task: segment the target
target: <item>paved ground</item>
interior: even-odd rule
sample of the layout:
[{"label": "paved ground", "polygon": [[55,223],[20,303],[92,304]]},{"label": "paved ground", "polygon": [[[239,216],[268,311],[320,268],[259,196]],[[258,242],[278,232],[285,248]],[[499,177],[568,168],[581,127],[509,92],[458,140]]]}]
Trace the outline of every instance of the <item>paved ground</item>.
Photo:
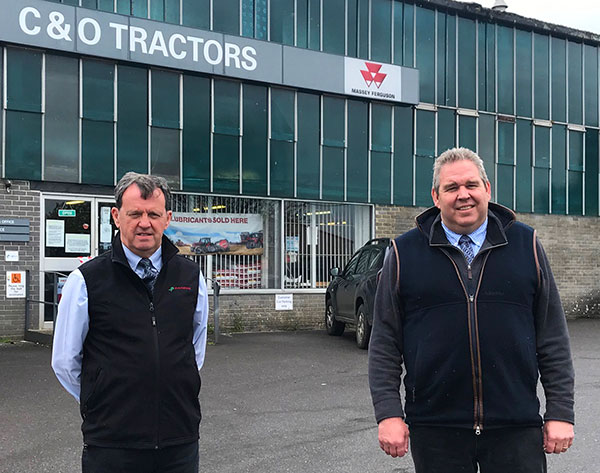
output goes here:
[{"label": "paved ground", "polygon": [[[340,338],[329,337],[321,332],[294,333],[252,334],[222,337],[222,343],[208,348],[201,395],[204,417],[201,428],[201,471],[215,473],[313,472],[318,473],[412,473],[410,459],[390,459],[378,449],[367,383],[366,352],[355,348],[352,331]],[[81,444],[78,405],[60,387],[49,368],[50,348],[20,342],[14,345],[0,344],[0,473],[78,473]],[[597,454],[600,444],[598,421],[600,414],[600,320],[582,320],[570,323],[577,374],[577,412],[576,443],[568,454],[549,457],[552,473],[592,473],[598,471]]]}]

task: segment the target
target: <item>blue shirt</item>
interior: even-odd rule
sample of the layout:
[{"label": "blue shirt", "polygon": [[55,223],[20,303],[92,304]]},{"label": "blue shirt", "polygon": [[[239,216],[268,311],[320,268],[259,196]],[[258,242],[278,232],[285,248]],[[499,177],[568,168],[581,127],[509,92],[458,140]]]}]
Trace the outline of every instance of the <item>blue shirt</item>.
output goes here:
[{"label": "blue shirt", "polygon": [[[487,233],[487,229],[488,219],[486,218],[482,225],[475,230],[471,233],[467,235],[471,238],[472,244],[473,254],[477,255],[483,244],[485,240]],[[460,249],[460,247],[458,243],[460,238],[463,235],[454,232],[447,227],[442,220],[442,226],[444,230],[449,243],[456,247]]]},{"label": "blue shirt", "polygon": [[[85,280],[81,272],[77,269],[70,274],[62,290],[54,332],[54,337],[52,357],[52,367],[58,379],[65,389],[79,402],[80,396],[80,381],[83,353],[83,345],[89,329],[88,296]],[[197,301],[193,321],[193,342],[198,370],[204,363],[207,336],[208,304],[207,288],[201,271],[200,271]],[[135,254],[123,244],[123,249],[128,262],[132,270],[141,277],[143,270],[137,267],[141,257]],[[156,269],[160,271],[162,267],[162,249],[160,248],[149,258]]]}]

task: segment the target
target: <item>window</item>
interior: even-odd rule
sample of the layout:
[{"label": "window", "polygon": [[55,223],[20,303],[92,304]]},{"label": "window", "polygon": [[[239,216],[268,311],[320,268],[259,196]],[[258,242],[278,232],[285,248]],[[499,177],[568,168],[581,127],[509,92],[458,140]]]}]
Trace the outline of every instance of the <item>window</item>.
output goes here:
[{"label": "window", "polygon": [[392,106],[374,103],[371,103],[371,110],[371,201],[376,203],[389,204],[391,196],[391,173],[392,151]]},{"label": "window", "polygon": [[555,121],[566,122],[566,92],[567,88],[566,83],[566,41],[553,37],[551,40],[551,72],[552,100],[552,113],[551,118]]},{"label": "window", "polygon": [[348,139],[347,162],[347,197],[349,201],[358,202],[367,202],[368,198],[368,162],[367,158],[369,150],[368,119],[368,103],[349,99],[348,102]]},{"label": "window", "polygon": [[581,44],[575,43],[568,41],[568,119],[569,123],[583,124],[583,110],[582,106],[583,102],[583,74],[582,76],[583,61],[582,54],[583,52]]},{"label": "window", "polygon": [[515,50],[517,67],[516,68],[516,115],[524,117],[532,117],[532,111],[532,33],[520,30],[516,30],[516,46]]},{"label": "window", "polygon": [[214,80],[213,84],[213,124],[213,154],[212,158],[213,178],[213,192],[238,193],[240,185],[239,152],[240,130],[240,84],[236,82],[223,80]]},{"label": "window", "polygon": [[534,36],[534,85],[535,92],[534,99],[534,117],[548,120],[550,118],[549,109],[549,82],[550,74],[549,65],[550,61],[549,50],[549,37],[535,33]]},{"label": "window", "polygon": [[295,93],[290,90],[271,88],[271,126],[270,155],[271,195],[294,197],[294,155],[295,103]]},{"label": "window", "polygon": [[456,141],[456,115],[454,110],[446,109],[439,109],[437,114],[438,146],[438,155],[448,149],[455,147]]},{"label": "window", "polygon": [[210,191],[210,118],[211,114],[210,99],[210,79],[188,75],[184,75],[183,82],[183,130],[182,134],[183,162],[183,188],[192,191]]},{"label": "window", "polygon": [[569,146],[568,169],[568,213],[572,215],[581,215],[583,211],[584,154],[584,133],[576,131],[569,131]]},{"label": "window", "polygon": [[324,0],[323,5],[323,51],[334,54],[344,55],[345,51],[345,0]]},{"label": "window", "polygon": [[[420,102],[435,103],[435,11],[419,7],[416,9],[416,17],[417,25],[416,29],[417,43],[419,46],[416,51],[416,66],[420,72],[419,76],[420,84]],[[396,4],[394,8],[399,8],[401,4]]]},{"label": "window", "polygon": [[567,167],[566,154],[566,126],[558,125],[554,125],[552,129],[552,167],[551,171],[552,191],[552,214],[566,214],[566,196],[567,180],[566,171]]},{"label": "window", "polygon": [[386,0],[371,0],[371,59],[376,61],[391,62],[391,10],[393,2]]},{"label": "window", "polygon": [[496,138],[496,123],[494,115],[484,114],[480,114],[479,119],[479,154],[484,162],[485,167],[488,178],[491,184],[492,192],[492,197],[495,198],[495,186],[494,184],[496,179],[495,172],[495,160]]},{"label": "window", "polygon": [[514,204],[513,199],[515,162],[514,149],[514,130],[515,128],[513,123],[502,122],[498,121],[498,134],[497,179],[497,202],[512,209]]},{"label": "window", "polygon": [[459,136],[459,146],[468,148],[474,151],[477,149],[477,118],[469,116],[458,116]]},{"label": "window", "polygon": [[540,126],[534,126],[535,145],[534,154],[534,211],[538,213],[549,213],[549,208],[550,193],[549,189],[550,179],[550,144],[551,128]]},{"label": "window", "polygon": [[585,215],[596,216],[599,214],[598,196],[598,179],[599,167],[598,163],[599,153],[599,134],[597,129],[587,129],[585,136],[585,152],[586,156],[585,161]]},{"label": "window", "polygon": [[448,14],[442,13],[438,11],[437,38],[437,96],[438,104],[448,106],[456,106],[456,17]]},{"label": "window", "polygon": [[212,2],[213,26],[212,30],[219,32],[229,34],[238,35],[240,32],[240,27],[239,23],[240,17],[240,0],[219,0]]},{"label": "window", "polygon": [[414,134],[413,117],[413,109],[409,106],[399,106],[394,106],[394,153],[393,157],[394,163],[394,203],[398,205],[413,205],[413,138]]},{"label": "window", "polygon": [[460,108],[476,109],[476,28],[475,21],[467,18],[459,18],[458,23],[458,64],[457,68],[458,72],[458,102]]},{"label": "window", "polygon": [[297,115],[303,118],[297,122],[297,196],[302,198],[313,199],[319,199],[319,185],[316,185],[320,180],[320,97],[315,94],[301,93],[297,92]]},{"label": "window", "polygon": [[270,40],[279,43],[287,45],[294,45],[294,0],[279,0],[279,1],[271,3],[270,16]]},{"label": "window", "polygon": [[591,126],[598,126],[598,48],[588,45],[584,45],[584,66],[585,74],[584,78],[585,108],[585,124]]},{"label": "window", "polygon": [[513,29],[508,27],[497,26],[497,64],[498,92],[498,113],[514,115],[514,52]]},{"label": "window", "polygon": [[479,110],[495,112],[495,97],[496,93],[495,88],[495,46],[496,24],[478,22],[478,67],[479,73],[478,77],[479,83]]},{"label": "window", "polygon": [[243,84],[243,127],[242,150],[242,189],[244,194],[266,195],[267,191],[267,144],[268,140],[267,131],[267,88],[263,86],[258,86]]},{"label": "window", "polygon": [[344,180],[345,148],[346,144],[345,137],[345,100],[340,98],[323,96],[322,118],[323,122],[322,139],[322,198],[326,200],[344,200]]},{"label": "window", "polygon": [[522,212],[532,212],[531,190],[532,180],[532,123],[527,120],[518,119],[516,127],[516,140],[517,144],[516,151],[516,203],[515,210]]},{"label": "window", "polygon": [[208,30],[210,27],[210,0],[182,0],[182,25],[192,27]]},{"label": "window", "polygon": [[417,110],[416,119],[416,167],[415,171],[416,177],[415,183],[416,189],[416,205],[423,206],[427,206],[431,205],[431,188],[433,172],[433,163],[436,155],[435,144],[435,125],[436,113],[422,110]]}]

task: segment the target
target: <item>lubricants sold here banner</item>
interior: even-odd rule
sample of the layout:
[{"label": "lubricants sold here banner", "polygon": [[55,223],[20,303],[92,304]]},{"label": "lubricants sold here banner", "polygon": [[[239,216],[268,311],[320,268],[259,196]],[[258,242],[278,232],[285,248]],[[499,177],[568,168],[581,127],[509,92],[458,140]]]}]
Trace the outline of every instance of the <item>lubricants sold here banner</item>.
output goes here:
[{"label": "lubricants sold here banner", "polygon": [[212,214],[190,213],[182,213],[174,212],[169,226],[164,234],[178,247],[180,253],[188,255],[219,254],[246,254],[259,255],[263,253],[263,233],[262,216],[258,214],[240,214],[220,213]]}]

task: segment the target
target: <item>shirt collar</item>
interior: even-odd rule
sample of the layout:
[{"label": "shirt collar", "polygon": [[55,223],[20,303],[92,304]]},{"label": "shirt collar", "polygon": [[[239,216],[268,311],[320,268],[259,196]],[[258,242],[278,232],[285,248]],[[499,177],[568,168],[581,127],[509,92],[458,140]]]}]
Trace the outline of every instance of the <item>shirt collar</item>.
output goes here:
[{"label": "shirt collar", "polygon": [[[488,220],[486,216],[486,218],[482,225],[468,235],[474,243],[478,248],[482,246],[484,241],[486,237]],[[455,233],[446,226],[442,221],[441,223],[447,238],[450,244],[454,246],[458,246],[458,242],[462,234]]]},{"label": "shirt collar", "polygon": [[[131,268],[135,271],[142,257],[132,252],[128,247],[123,244],[123,249],[127,260]],[[160,271],[162,264],[162,247],[161,245],[149,258],[155,268]]]}]

